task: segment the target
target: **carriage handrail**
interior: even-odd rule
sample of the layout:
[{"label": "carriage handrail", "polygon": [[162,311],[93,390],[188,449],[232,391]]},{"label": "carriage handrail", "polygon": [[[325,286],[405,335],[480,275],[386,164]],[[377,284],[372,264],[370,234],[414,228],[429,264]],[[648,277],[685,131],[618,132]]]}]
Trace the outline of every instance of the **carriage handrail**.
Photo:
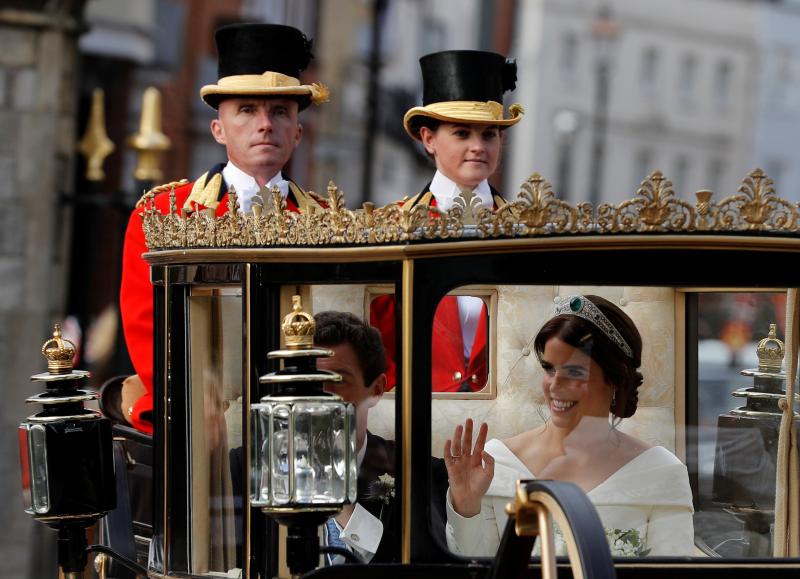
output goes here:
[{"label": "carriage handrail", "polygon": [[509,577],[522,577],[527,571],[531,552],[536,537],[540,537],[542,579],[557,579],[553,522],[557,523],[565,541],[574,579],[614,579],[616,575],[604,528],[595,508],[584,492],[575,484],[563,481],[521,480],[517,482],[516,499],[505,507],[509,517],[489,578],[494,579]]}]

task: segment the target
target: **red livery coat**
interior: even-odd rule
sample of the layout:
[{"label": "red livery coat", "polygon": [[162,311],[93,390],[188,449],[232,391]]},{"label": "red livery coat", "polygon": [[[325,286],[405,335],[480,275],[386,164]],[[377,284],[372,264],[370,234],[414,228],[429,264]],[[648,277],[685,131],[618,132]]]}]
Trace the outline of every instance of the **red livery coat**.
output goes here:
[{"label": "red livery coat", "polygon": [[[140,202],[131,214],[125,235],[120,296],[120,306],[124,335],[133,367],[141,379],[146,392],[134,405],[128,419],[137,429],[152,434],[153,384],[153,289],[150,276],[150,265],[141,257],[147,250],[142,224],[143,206]],[[198,179],[175,187],[176,206],[179,212],[184,205],[191,205],[192,210],[207,207],[215,207],[217,216],[223,215],[228,209],[228,194],[221,175],[223,164],[219,164]],[[305,192],[290,181],[290,193],[286,200],[288,209],[297,212],[308,204],[325,205],[319,199]],[[170,190],[165,190],[156,195],[153,202],[156,209],[165,214],[169,212]],[[196,198],[206,203],[195,202]]]}]

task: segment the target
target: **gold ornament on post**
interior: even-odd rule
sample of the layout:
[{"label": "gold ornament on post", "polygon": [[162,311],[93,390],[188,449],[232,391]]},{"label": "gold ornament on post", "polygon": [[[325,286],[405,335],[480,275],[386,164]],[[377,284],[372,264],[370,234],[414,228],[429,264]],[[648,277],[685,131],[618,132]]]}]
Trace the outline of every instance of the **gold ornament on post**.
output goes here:
[{"label": "gold ornament on post", "polygon": [[287,348],[290,350],[297,350],[308,349],[313,346],[313,341],[316,325],[313,316],[302,310],[301,296],[296,295],[292,297],[293,305],[293,311],[285,316],[282,326]]},{"label": "gold ornament on post", "polygon": [[104,91],[98,88],[93,91],[89,118],[84,135],[78,143],[77,149],[86,159],[87,164],[85,176],[87,180],[97,182],[102,181],[105,177],[103,166],[105,160],[116,148],[107,135],[104,112]]},{"label": "gold ornament on post", "polygon": [[758,370],[764,372],[779,372],[781,371],[785,350],[784,342],[777,338],[776,328],[776,324],[772,323],[769,326],[769,331],[768,336],[760,341],[757,347],[757,355],[759,362]]},{"label": "gold ornament on post", "polygon": [[161,130],[161,103],[159,90],[154,87],[148,87],[143,94],[139,132],[133,135],[128,139],[127,144],[138,153],[138,160],[134,175],[136,180],[157,182],[163,180],[163,174],[159,167],[159,155],[171,148],[171,141]]},{"label": "gold ornament on post", "polygon": [[72,361],[75,351],[75,344],[69,340],[63,338],[60,325],[55,324],[52,338],[48,339],[42,346],[42,354],[48,359],[48,369],[50,374],[67,374],[71,372],[73,368]]}]

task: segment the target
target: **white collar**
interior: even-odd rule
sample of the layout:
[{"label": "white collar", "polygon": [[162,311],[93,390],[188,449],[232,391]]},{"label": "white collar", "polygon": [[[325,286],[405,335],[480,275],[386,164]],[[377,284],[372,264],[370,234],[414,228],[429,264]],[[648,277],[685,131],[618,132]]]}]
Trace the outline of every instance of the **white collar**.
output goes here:
[{"label": "white collar", "polygon": [[[254,196],[258,199],[259,203],[263,203],[259,196],[261,188],[258,185],[254,177],[244,172],[229,160],[222,172],[223,179],[229,188],[232,186],[235,189],[241,212],[249,213],[253,204]],[[284,198],[288,196],[288,182],[284,179],[281,170],[268,181],[266,187],[271,190],[276,185],[279,187]]]},{"label": "white collar", "polygon": [[[453,181],[442,173],[437,170],[431,182],[430,190],[436,200],[437,207],[445,211],[449,210],[452,206],[454,198],[460,194],[461,190],[459,186]],[[481,199],[483,205],[489,208],[493,208],[494,202],[488,181],[484,180],[473,190],[474,194]]]}]

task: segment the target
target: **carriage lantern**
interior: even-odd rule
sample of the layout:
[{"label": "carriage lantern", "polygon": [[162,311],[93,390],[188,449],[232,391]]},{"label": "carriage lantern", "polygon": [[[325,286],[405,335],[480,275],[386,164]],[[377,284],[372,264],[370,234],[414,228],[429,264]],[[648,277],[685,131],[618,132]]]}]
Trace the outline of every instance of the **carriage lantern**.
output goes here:
[{"label": "carriage lantern", "polygon": [[52,338],[43,343],[42,352],[48,361],[48,372],[34,375],[31,379],[46,386],[46,392],[28,398],[25,402],[44,405],[42,411],[29,417],[19,425],[19,436],[23,495],[27,513],[58,531],[58,563],[67,578],[81,576],[86,563],[86,546],[85,529],[116,506],[116,492],[113,466],[111,422],[97,412],[84,408],[84,403],[96,399],[98,394],[79,389],[90,373],[72,368],[74,344],[62,338],[60,326],[56,325]]},{"label": "carriage lantern", "polygon": [[323,384],[342,381],[340,374],[316,369],[316,358],[333,356],[332,350],[313,347],[315,323],[311,315],[302,311],[300,296],[294,296],[292,312],[285,317],[282,326],[287,349],[268,352],[268,358],[282,361],[282,369],[261,377],[259,382],[271,386],[271,392],[251,407],[252,451],[251,504],[287,527],[287,563],[292,574],[300,574],[315,568],[320,554],[318,527],[348,503],[355,502],[358,471],[356,453],[354,405],[344,402],[339,396],[324,392]]},{"label": "carriage lantern", "polygon": [[776,460],[779,430],[782,413],[778,403],[786,396],[785,390],[786,374],[781,370],[786,346],[776,335],[776,324],[770,324],[768,336],[760,341],[757,348],[758,368],[741,370],[741,374],[752,378],[752,385],[732,392],[733,397],[744,399],[745,405],[719,416],[713,482],[713,500],[723,505],[726,510],[744,523],[744,530],[751,534],[749,556],[765,555],[770,552],[770,528],[774,515]]}]

